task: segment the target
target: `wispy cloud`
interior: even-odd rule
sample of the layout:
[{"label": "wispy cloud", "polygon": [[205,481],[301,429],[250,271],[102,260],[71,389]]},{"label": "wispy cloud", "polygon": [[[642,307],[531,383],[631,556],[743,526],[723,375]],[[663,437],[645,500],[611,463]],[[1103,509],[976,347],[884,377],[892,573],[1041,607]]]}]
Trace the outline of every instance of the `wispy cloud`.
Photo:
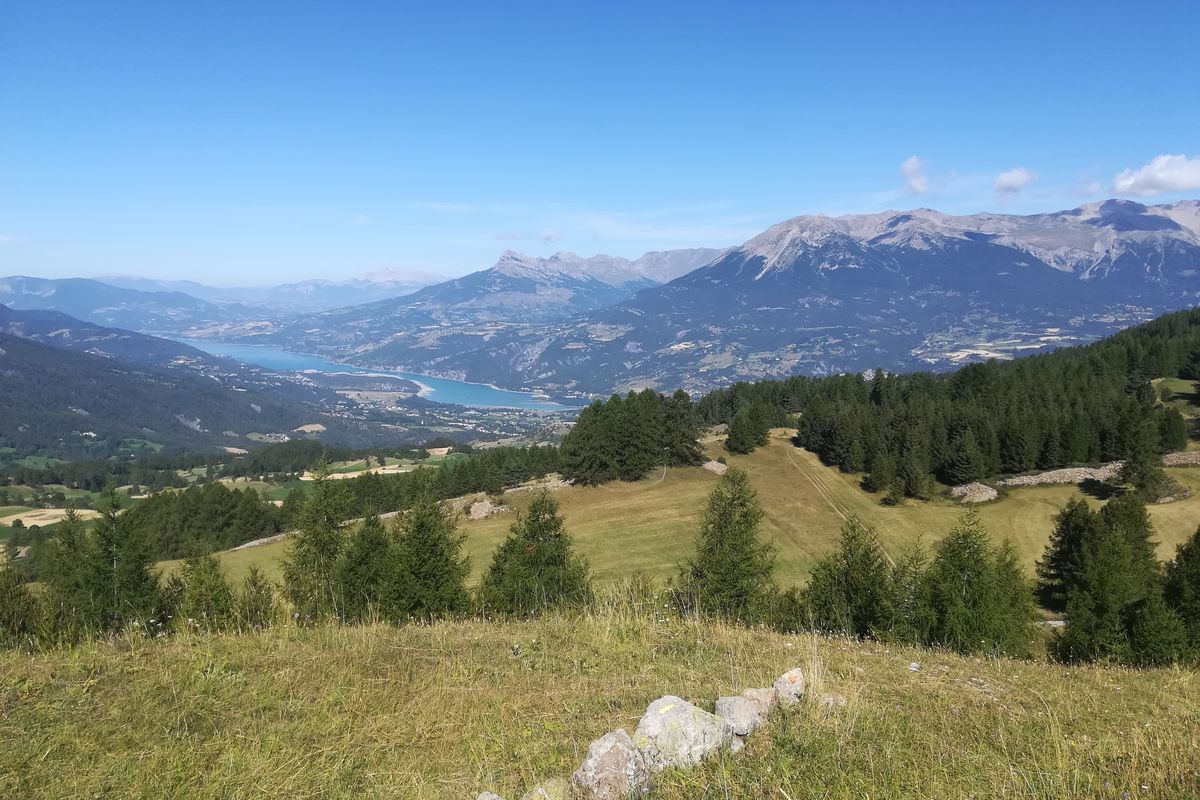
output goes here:
[{"label": "wispy cloud", "polygon": [[1168,155],[1158,155],[1147,164],[1135,170],[1129,169],[1124,170],[1115,177],[1113,184],[1114,192],[1143,196],[1200,189],[1200,157],[1188,157],[1182,154]]},{"label": "wispy cloud", "polygon": [[557,243],[561,237],[557,230],[546,230],[539,237],[540,240],[547,243]]},{"label": "wispy cloud", "polygon": [[925,193],[930,188],[924,160],[914,154],[900,164],[900,172],[904,177],[910,193],[915,194]]},{"label": "wispy cloud", "polygon": [[462,202],[434,201],[413,201],[402,203],[403,207],[416,210],[423,210],[444,213],[453,213],[457,214],[470,213],[480,210],[480,206],[472,203]]},{"label": "wispy cloud", "polygon": [[13,236],[4,234],[0,234],[0,244],[7,244],[15,242],[16,238]]},{"label": "wispy cloud", "polygon": [[1024,167],[1017,167],[1001,173],[996,177],[993,186],[995,192],[1003,194],[1016,194],[1040,178],[1036,173]]}]

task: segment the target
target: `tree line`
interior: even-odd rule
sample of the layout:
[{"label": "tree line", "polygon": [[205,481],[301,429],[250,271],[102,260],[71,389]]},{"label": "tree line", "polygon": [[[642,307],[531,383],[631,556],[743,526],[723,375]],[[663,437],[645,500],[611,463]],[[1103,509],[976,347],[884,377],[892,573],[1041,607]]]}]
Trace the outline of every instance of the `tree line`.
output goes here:
[{"label": "tree line", "polygon": [[[995,546],[973,510],[929,551],[916,542],[892,560],[873,529],[853,517],[844,524],[838,549],[819,560],[805,588],[780,589],[773,580],[775,551],[760,535],[764,512],[745,472],[731,468],[709,495],[692,556],[681,565],[666,594],[678,612],[791,631],[803,630],[950,649],[961,653],[1029,657],[1036,637],[1035,598],[1065,614],[1065,627],[1054,636],[1049,652],[1060,661],[1153,666],[1200,659],[1200,528],[1165,566],[1156,560],[1152,529],[1142,498],[1130,491],[1096,511],[1076,500],[1061,511],[1034,581],[1026,579],[1009,544]],[[158,637],[179,630],[254,630],[270,624],[286,606],[297,623],[383,621],[395,624],[464,615],[532,617],[551,609],[586,607],[592,594],[589,566],[576,552],[555,498],[543,489],[516,520],[474,589],[466,585],[470,570],[456,516],[432,493],[425,491],[390,525],[371,515],[357,527],[344,525],[346,496],[327,478],[316,481],[300,510],[299,529],[290,539],[279,588],[254,569],[236,589],[228,584],[214,555],[194,555],[163,584],[155,572],[149,544],[136,526],[124,527],[114,503],[90,531],[70,514],[48,557],[43,593],[35,596],[8,566],[0,570],[0,638],[11,647],[74,641],[85,635],[139,629]]]}]

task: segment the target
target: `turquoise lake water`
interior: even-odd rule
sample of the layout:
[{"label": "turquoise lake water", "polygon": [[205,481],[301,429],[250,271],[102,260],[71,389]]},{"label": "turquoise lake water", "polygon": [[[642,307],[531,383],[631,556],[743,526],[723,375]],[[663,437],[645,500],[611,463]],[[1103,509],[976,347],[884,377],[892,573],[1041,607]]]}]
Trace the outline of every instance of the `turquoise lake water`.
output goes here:
[{"label": "turquoise lake water", "polygon": [[431,401],[480,408],[505,408],[554,411],[566,410],[568,407],[528,393],[505,390],[482,384],[464,382],[396,371],[372,369],[334,362],[317,356],[298,354],[266,346],[235,344],[204,340],[179,340],[209,354],[229,357],[244,363],[276,371],[375,374],[398,376],[421,384],[430,390],[422,396]]}]

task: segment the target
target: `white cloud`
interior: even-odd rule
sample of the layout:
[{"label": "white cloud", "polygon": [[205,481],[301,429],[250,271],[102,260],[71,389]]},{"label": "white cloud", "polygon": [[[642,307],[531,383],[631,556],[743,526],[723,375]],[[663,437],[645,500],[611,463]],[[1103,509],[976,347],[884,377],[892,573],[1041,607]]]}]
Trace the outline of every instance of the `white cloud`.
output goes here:
[{"label": "white cloud", "polygon": [[1159,155],[1137,170],[1124,170],[1115,177],[1113,187],[1116,192],[1143,196],[1200,189],[1200,157],[1190,158],[1181,154],[1175,155]]},{"label": "white cloud", "polygon": [[541,241],[548,243],[554,243],[558,242],[560,235],[557,230],[547,230],[540,235]]},{"label": "white cloud", "polygon": [[993,187],[996,192],[1008,194],[1015,194],[1034,182],[1040,177],[1034,172],[1023,167],[1018,167],[998,174],[994,182]]},{"label": "white cloud", "polygon": [[15,237],[8,235],[0,234],[0,244],[6,244],[11,243],[15,241]]},{"label": "white cloud", "polygon": [[910,192],[914,194],[920,194],[926,192],[929,187],[928,178],[925,171],[925,164],[923,160],[914,154],[900,165],[900,170],[905,179]]}]

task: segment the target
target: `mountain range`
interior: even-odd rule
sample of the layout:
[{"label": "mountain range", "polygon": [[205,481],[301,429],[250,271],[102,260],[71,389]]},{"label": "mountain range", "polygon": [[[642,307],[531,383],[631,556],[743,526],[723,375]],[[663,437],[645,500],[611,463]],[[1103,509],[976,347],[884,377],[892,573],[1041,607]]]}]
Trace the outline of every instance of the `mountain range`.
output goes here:
[{"label": "mountain range", "polygon": [[[823,374],[885,366],[891,369],[947,368],[965,361],[1035,352],[1093,339],[1166,311],[1191,305],[1200,294],[1200,202],[1153,206],[1111,199],[1056,213],[1025,216],[994,214],[954,216],[927,209],[838,217],[800,216],[781,223],[663,285],[648,287],[614,303],[550,321],[535,311],[493,308],[487,317],[388,316],[369,306],[293,321],[247,338],[332,355],[364,364],[561,393],[595,394],[640,387],[704,389],[738,380],[802,373]],[[456,298],[456,307],[465,312],[492,301],[476,286],[474,296]],[[432,297],[452,287],[445,284],[422,291]],[[507,255],[493,270],[506,271]]]},{"label": "mountain range", "polygon": [[729,250],[694,249],[649,253],[635,260],[563,253],[541,259],[506,251],[492,267],[396,297],[313,313],[268,313],[245,302],[214,303],[174,291],[139,292],[123,297],[79,291],[78,280],[32,285],[36,279],[0,279],[0,303],[15,293],[26,307],[56,308],[102,324],[263,344],[365,365],[519,388],[539,388],[560,396],[586,396],[639,387],[705,389],[744,379],[871,369],[942,369],[973,360],[1010,357],[1094,339],[1164,312],[1192,305],[1200,295],[1200,201],[1153,206],[1122,200],[1109,200],[1053,213],[1021,216],[991,213],[955,216],[928,209],[833,217],[818,215],[789,218]]}]

